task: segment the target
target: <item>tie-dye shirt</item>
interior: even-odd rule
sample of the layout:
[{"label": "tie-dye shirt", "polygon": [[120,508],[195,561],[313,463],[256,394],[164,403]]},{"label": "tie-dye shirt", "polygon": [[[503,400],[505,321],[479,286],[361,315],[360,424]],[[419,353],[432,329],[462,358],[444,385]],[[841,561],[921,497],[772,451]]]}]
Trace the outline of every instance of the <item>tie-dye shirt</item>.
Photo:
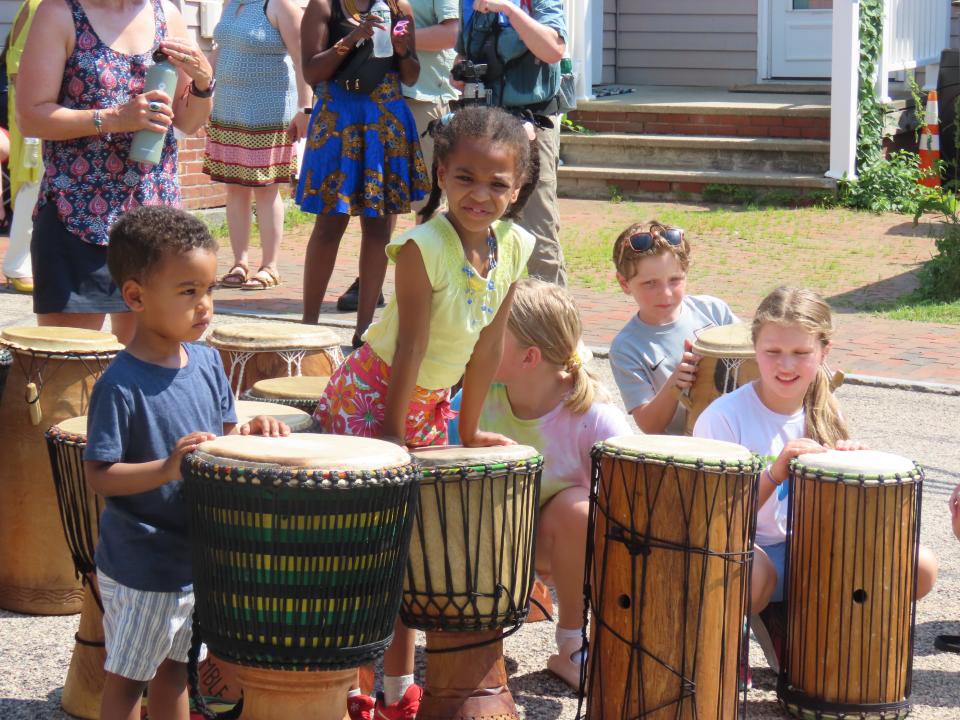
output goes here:
[{"label": "tie-dye shirt", "polygon": [[[613,404],[596,402],[583,414],[574,414],[562,402],[546,414],[536,419],[519,419],[514,414],[504,385],[494,384],[486,396],[479,424],[482,430],[500,433],[520,444],[536,448],[544,457],[540,502],[541,506],[563,489],[573,486],[589,487],[591,472],[590,450],[594,444],[616,436],[634,434],[625,414]],[[448,434],[450,443],[459,443],[458,429],[452,420]],[[451,406],[459,410],[461,396],[458,392]]]}]

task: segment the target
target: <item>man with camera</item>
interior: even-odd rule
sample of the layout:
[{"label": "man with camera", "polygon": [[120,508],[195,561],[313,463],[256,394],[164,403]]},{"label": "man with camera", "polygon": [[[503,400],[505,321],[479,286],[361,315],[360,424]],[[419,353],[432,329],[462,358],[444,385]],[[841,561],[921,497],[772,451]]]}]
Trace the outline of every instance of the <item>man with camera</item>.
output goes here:
[{"label": "man with camera", "polygon": [[529,275],[564,286],[567,282],[559,236],[559,212],[557,196],[557,169],[559,161],[559,136],[561,63],[566,47],[566,26],[562,0],[463,0],[473,8],[464,8],[457,45],[459,63],[454,66],[454,78],[464,84],[462,99],[467,103],[486,103],[517,112],[528,111],[546,120],[535,125],[540,167],[540,180],[523,210],[519,223],[537,237],[536,245],[528,264]]}]

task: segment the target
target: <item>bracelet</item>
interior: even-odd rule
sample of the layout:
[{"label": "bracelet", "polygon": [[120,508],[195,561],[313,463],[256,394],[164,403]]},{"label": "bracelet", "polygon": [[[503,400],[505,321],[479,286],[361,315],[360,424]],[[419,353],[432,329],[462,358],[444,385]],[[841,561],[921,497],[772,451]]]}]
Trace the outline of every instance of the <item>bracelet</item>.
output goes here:
[{"label": "bracelet", "polygon": [[313,107],[303,107],[302,110],[303,113],[309,116],[312,115],[313,111]]},{"label": "bracelet", "polygon": [[352,47],[345,42],[346,38],[342,38],[336,42],[333,47],[337,55],[346,55],[351,51]]},{"label": "bracelet", "polygon": [[190,94],[201,99],[208,99],[212,97],[215,91],[216,85],[216,78],[211,76],[207,90],[199,90],[192,79],[188,87]]},{"label": "bracelet", "polygon": [[763,473],[765,473],[772,484],[776,487],[780,487],[783,481],[777,482],[772,474],[769,466],[764,468]]},{"label": "bracelet", "polygon": [[103,138],[102,129],[103,124],[102,111],[99,109],[95,109],[93,112],[93,122],[98,138]]}]

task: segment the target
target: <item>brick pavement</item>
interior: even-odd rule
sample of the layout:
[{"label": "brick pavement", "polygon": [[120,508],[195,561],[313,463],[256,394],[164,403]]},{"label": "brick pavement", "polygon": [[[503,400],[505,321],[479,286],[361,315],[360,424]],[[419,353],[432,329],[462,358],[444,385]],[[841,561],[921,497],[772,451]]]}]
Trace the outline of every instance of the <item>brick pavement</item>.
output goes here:
[{"label": "brick pavement", "polygon": [[[869,375],[893,379],[960,385],[960,326],[898,321],[841,309],[836,315],[837,333],[831,364],[849,374]],[[306,232],[299,230],[285,238],[280,270],[284,282],[279,288],[258,292],[218,289],[216,297],[218,312],[275,316],[297,320],[301,313],[302,281]],[[633,312],[628,298],[614,290],[592,290],[575,284],[571,289],[583,316],[586,342],[592,346],[607,346]],[[335,308],[336,297],[349,286],[356,274],[359,239],[358,223],[353,222],[345,236],[323,308],[322,321],[352,324],[356,317],[351,313],[338,313]],[[881,278],[883,280],[853,292],[883,293],[892,298],[910,287],[909,276]],[[759,300],[758,289],[748,284],[739,298],[720,292],[739,312],[749,311]],[[224,238],[221,242],[220,273],[226,272],[230,264],[229,242]],[[384,293],[389,297],[393,289],[392,270],[388,270]],[[6,238],[0,238],[0,255],[6,250]],[[567,211],[577,218],[577,205]],[[258,258],[259,251],[254,247],[253,258]]]}]

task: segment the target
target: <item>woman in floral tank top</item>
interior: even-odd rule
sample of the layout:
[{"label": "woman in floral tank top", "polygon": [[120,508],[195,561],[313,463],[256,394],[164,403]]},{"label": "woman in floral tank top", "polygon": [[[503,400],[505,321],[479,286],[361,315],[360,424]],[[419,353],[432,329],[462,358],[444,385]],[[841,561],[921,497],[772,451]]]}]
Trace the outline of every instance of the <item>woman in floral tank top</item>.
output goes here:
[{"label": "woman in floral tank top", "polygon": [[[34,264],[34,308],[40,325],[57,325],[100,329],[106,313],[124,313],[128,309],[105,264],[110,228],[124,212],[144,204],[180,205],[174,126],[189,135],[201,127],[209,115],[214,82],[211,66],[201,51],[186,39],[188,30],[180,13],[168,0],[50,0],[39,7],[20,65],[18,111],[25,131],[44,140],[44,165],[31,248]],[[146,72],[158,47],[180,71],[175,92],[143,91]],[[145,129],[166,134],[159,164],[135,163],[128,158],[134,132]],[[113,315],[113,330],[123,342],[132,335],[133,323],[129,315]]]}]

